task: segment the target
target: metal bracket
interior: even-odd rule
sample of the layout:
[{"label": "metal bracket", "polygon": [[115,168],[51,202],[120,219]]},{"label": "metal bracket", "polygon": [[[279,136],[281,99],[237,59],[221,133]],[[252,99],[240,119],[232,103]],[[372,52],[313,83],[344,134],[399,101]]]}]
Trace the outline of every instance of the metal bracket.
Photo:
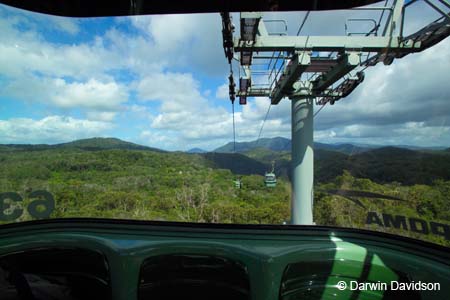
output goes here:
[{"label": "metal bracket", "polygon": [[311,63],[311,53],[306,51],[296,51],[293,57],[287,65],[285,70],[278,81],[271,95],[271,104],[278,104],[280,100],[284,97],[284,94],[287,94],[293,91],[293,85],[307,68]]},{"label": "metal bracket", "polygon": [[334,67],[328,72],[320,76],[316,82],[315,80],[313,89],[317,91],[323,90],[327,88],[336,82],[353,69],[360,64],[360,53],[356,52],[350,52],[343,55],[336,66]]}]

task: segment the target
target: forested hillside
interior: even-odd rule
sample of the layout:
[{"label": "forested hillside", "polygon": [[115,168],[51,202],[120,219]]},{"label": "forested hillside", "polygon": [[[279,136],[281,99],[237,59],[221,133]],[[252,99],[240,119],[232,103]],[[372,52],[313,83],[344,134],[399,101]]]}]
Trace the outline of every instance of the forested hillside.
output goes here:
[{"label": "forested hillside", "polygon": [[[52,193],[56,200],[56,209],[52,217],[97,217],[216,222],[257,223],[281,223],[288,217],[289,184],[282,179],[276,189],[265,189],[262,184],[262,175],[250,175],[242,177],[243,189],[235,190],[233,180],[237,179],[230,170],[222,169],[214,162],[198,154],[170,153],[136,150],[113,150],[91,151],[75,149],[52,149],[39,151],[0,152],[0,192],[17,192],[25,198],[30,191],[43,189]],[[26,213],[22,219],[28,219]]]},{"label": "forested hillside", "polygon": [[83,139],[65,143],[51,145],[45,144],[10,144],[0,145],[0,151],[3,150],[4,151],[11,150],[17,151],[17,150],[27,151],[36,150],[34,151],[53,149],[72,149],[95,150],[120,149],[137,150],[147,150],[160,152],[164,151],[159,149],[140,145],[134,143],[123,141],[119,139],[115,138],[100,138],[96,137],[96,138]]},{"label": "forested hillside", "polygon": [[[369,178],[375,182],[382,183],[398,182],[404,185],[423,184],[430,184],[437,179],[450,180],[450,153],[446,151],[421,151],[411,150],[393,147],[384,147],[352,155],[348,155],[340,152],[320,149],[315,149],[314,153],[315,175],[315,181],[319,183],[325,183],[342,174],[344,170],[348,170],[353,176],[360,178]],[[255,149],[245,153],[246,155],[267,165],[274,161],[276,170],[278,175],[288,177],[290,168],[290,152],[278,152],[265,149]]]},{"label": "forested hillside", "polygon": [[[291,195],[288,174],[290,156],[288,152],[276,152],[261,148],[242,154],[211,153],[197,154],[155,151],[150,148],[137,148],[123,149],[123,143],[118,143],[116,149],[108,140],[94,140],[95,145],[76,142],[56,147],[21,147],[8,145],[0,148],[0,192],[15,192],[21,195],[27,205],[27,195],[36,190],[46,190],[54,195],[56,206],[51,217],[95,217],[204,222],[279,224],[289,220]],[[450,246],[446,236],[448,227],[439,227],[438,234],[412,232],[409,228],[387,227],[374,223],[367,225],[368,212],[377,212],[382,221],[385,213],[419,219],[426,223],[450,224],[450,207],[449,154],[444,151],[429,153],[391,148],[382,148],[350,156],[336,151],[316,150],[316,175],[314,216],[317,224],[374,229],[424,239]],[[357,199],[332,192],[336,190],[353,190],[371,192],[398,198],[406,201],[395,201],[363,197]],[[263,175],[272,160],[276,160],[276,169],[279,184],[274,188],[265,188]],[[242,189],[236,189],[233,181],[239,177],[243,181]],[[25,209],[19,221],[31,219]]]}]

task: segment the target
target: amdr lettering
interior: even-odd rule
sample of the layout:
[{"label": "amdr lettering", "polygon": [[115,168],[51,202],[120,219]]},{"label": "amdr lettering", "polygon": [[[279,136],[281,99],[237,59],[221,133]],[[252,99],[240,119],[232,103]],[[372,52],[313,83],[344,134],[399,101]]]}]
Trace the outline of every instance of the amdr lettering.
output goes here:
[{"label": "amdr lettering", "polygon": [[405,216],[382,213],[381,216],[376,212],[368,212],[366,220],[366,224],[369,225],[375,224],[381,227],[401,229],[405,230],[419,233],[424,234],[430,234],[438,235],[443,237],[447,240],[450,240],[450,226],[446,224],[435,222],[428,222],[424,220],[416,218],[409,218]]}]

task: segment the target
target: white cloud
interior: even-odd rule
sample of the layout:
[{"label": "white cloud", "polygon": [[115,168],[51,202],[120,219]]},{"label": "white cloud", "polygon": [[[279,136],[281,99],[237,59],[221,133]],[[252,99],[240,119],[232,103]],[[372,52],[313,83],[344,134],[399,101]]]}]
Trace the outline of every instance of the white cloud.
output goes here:
[{"label": "white cloud", "polygon": [[177,150],[179,147],[177,137],[172,134],[165,132],[163,133],[152,130],[145,130],[140,133],[139,139],[138,137],[138,142],[149,146],[167,150]]},{"label": "white cloud", "polygon": [[113,127],[112,123],[77,119],[71,117],[55,116],[49,116],[39,120],[27,118],[14,118],[7,120],[0,120],[0,143],[56,143],[72,141],[72,140],[102,135],[108,130]]},{"label": "white cloud", "polygon": [[83,107],[93,109],[116,109],[122,103],[127,101],[127,94],[125,88],[114,82],[103,83],[96,80],[92,79],[84,83],[67,83],[63,80],[59,79],[54,81],[54,86],[57,90],[52,94],[51,99],[56,106],[66,108]]},{"label": "white cloud", "polygon": [[[244,119],[253,120],[260,120],[264,119],[270,104],[271,103],[269,98],[263,97],[265,98],[256,98],[252,101],[248,101],[246,106],[242,106],[242,114]],[[273,106],[269,109],[275,108],[277,106]],[[289,115],[285,116],[289,118]]]},{"label": "white cloud", "polygon": [[86,82],[67,82],[62,79],[41,78],[33,77],[27,77],[22,80],[17,80],[8,85],[3,91],[10,97],[18,98],[30,103],[37,102],[51,105],[60,108],[67,109],[76,108],[90,110],[117,111],[122,103],[128,102],[128,94],[126,88],[113,81],[109,82],[101,82],[95,79],[91,79]]},{"label": "white cloud", "polygon": [[219,99],[229,100],[229,88],[228,84],[225,83],[217,88],[215,96],[218,100]]},{"label": "white cloud", "polygon": [[0,40],[0,74],[9,78],[13,77],[17,78],[33,72],[52,77],[60,77],[67,76],[79,79],[85,79],[90,77],[103,75],[103,72],[120,67],[119,58],[113,53],[105,49],[100,43],[89,45],[85,44],[73,45],[59,45],[48,43],[36,32],[22,32],[17,29],[12,29],[10,40],[6,39]]},{"label": "white cloud", "polygon": [[137,85],[138,98],[142,101],[158,101],[160,104],[159,111],[150,124],[152,129],[143,131],[148,135],[158,130],[159,134],[163,133],[167,136],[171,136],[172,145],[178,145],[177,149],[182,148],[188,148],[193,143],[201,141],[205,141],[214,142],[214,139],[222,138],[230,136],[230,131],[232,127],[232,120],[230,112],[221,107],[215,107],[211,100],[206,99],[204,95],[201,91],[200,83],[189,73],[172,73],[169,72],[160,74],[152,74],[142,79]]},{"label": "white cloud", "polygon": [[[117,28],[111,28],[104,36],[99,39],[103,42],[109,43],[109,50],[112,54],[112,56],[118,69],[122,68],[135,75],[142,76],[156,72],[160,72],[172,62],[173,56],[168,53],[160,52],[151,37],[142,34],[135,35],[122,31]],[[148,15],[146,18],[150,18]]]},{"label": "white cloud", "polygon": [[3,5],[0,5],[0,17],[4,18],[7,16],[11,18],[11,16],[33,30],[37,30],[40,28],[45,28],[53,32],[57,31],[68,34],[73,35],[77,34],[80,30],[79,24],[79,19],[75,18],[70,18],[50,15],[40,14],[24,10],[19,10],[15,8]]},{"label": "white cloud", "polygon": [[63,17],[51,16],[50,19],[54,24],[55,26],[52,28],[68,33],[72,35],[78,34],[80,30],[80,29],[78,25],[78,20],[73,18],[67,18]]},{"label": "white cloud", "polygon": [[2,35],[0,42],[0,74],[8,78],[22,77],[31,73],[39,74],[49,77],[69,77],[79,80],[85,80],[93,77],[103,79],[109,77],[108,72],[124,70],[133,72],[141,69],[146,69],[150,72],[155,69],[153,65],[158,66],[162,65],[158,59],[154,60],[150,42],[142,37],[129,36],[112,28],[102,36],[96,36],[92,33],[89,40],[84,42],[60,43],[50,42],[44,34],[44,30],[49,34],[62,30],[71,34],[76,35],[80,29],[78,23],[82,20],[76,20],[37,15],[27,16],[7,15],[0,19],[0,28]]},{"label": "white cloud", "polygon": [[357,124],[345,126],[337,126],[332,129],[316,131],[314,135],[318,141],[329,142],[345,142],[354,141],[358,143],[363,143],[383,145],[405,145],[428,146],[440,146],[447,145],[450,140],[450,126],[430,126],[423,122],[408,122],[400,125],[363,125]]},{"label": "white cloud", "polygon": [[151,18],[145,17],[133,17],[132,22],[136,27],[141,29],[144,32],[150,35],[150,36],[161,51],[163,52],[176,50],[185,43],[192,39],[196,32],[199,26],[198,19],[199,18],[192,15],[156,15]]},{"label": "white cloud", "polygon": [[[173,145],[171,149],[187,149],[196,146],[212,149],[218,146],[220,142],[232,140],[232,115],[230,111],[218,106],[214,106],[214,102],[205,98],[202,93],[200,84],[190,73],[165,73],[148,76],[138,83],[138,95],[141,101],[160,101],[159,112],[151,122],[151,129],[145,130],[146,134],[165,133],[170,139]],[[235,120],[237,131],[237,139],[242,140],[250,140],[256,138],[262,125],[270,101],[266,99],[249,100],[248,106],[243,106],[243,112],[237,111],[235,115]],[[285,115],[279,112],[279,108],[285,109],[291,104],[287,103],[273,108],[275,117],[268,118],[264,126],[264,136],[286,136],[290,131],[289,122],[283,122]],[[153,142],[159,140],[155,138]]]},{"label": "white cloud", "polygon": [[138,96],[140,100],[145,101],[163,100],[162,105],[164,110],[179,110],[182,108],[191,108],[195,107],[195,103],[191,102],[196,99],[201,102],[205,100],[204,99],[199,91],[199,82],[194,79],[191,73],[174,73],[169,72],[165,73],[154,73],[145,77],[138,83],[137,88]]},{"label": "white cloud", "polygon": [[130,118],[135,118],[146,119],[151,121],[154,117],[152,112],[150,111],[149,107],[141,105],[133,104],[132,105],[126,106],[126,113],[127,113],[131,114]]},{"label": "white cloud", "polygon": [[142,32],[146,34],[150,39],[154,45],[152,53],[157,60],[165,62],[170,67],[186,67],[190,68],[193,66],[200,72],[216,76],[223,76],[227,70],[227,62],[224,56],[223,51],[221,29],[221,19],[219,14],[191,14],[183,15],[179,14],[175,15],[138,16],[132,18],[132,24]]},{"label": "white cloud", "polygon": [[96,121],[100,121],[109,122],[113,121],[117,114],[116,112],[101,112],[93,111],[89,111],[86,113],[87,119]]}]

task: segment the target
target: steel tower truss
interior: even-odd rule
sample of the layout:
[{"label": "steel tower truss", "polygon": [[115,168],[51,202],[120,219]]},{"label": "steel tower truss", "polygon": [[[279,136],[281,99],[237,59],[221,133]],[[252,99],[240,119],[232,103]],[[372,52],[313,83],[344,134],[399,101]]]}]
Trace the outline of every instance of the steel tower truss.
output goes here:
[{"label": "steel tower truss", "polygon": [[[373,19],[348,19],[345,25],[346,35],[340,36],[287,36],[287,26],[284,21],[276,20],[285,25],[286,31],[281,33],[269,33],[262,12],[244,12],[240,14],[240,37],[233,37],[234,27],[229,13],[222,13],[223,36],[225,55],[230,63],[233,59],[238,60],[243,74],[239,79],[239,88],[236,93],[233,75],[230,76],[230,98],[240,97],[240,103],[245,104],[248,97],[268,97],[274,106],[286,97],[292,100],[292,185],[293,189],[292,210],[292,224],[314,224],[312,215],[313,201],[313,104],[324,105],[328,103],[332,105],[337,101],[349,95],[364,79],[364,69],[382,62],[389,66],[393,61],[409,54],[422,51],[436,44],[450,35],[450,3],[446,0],[387,0],[384,6],[370,6],[353,9],[367,11],[383,15],[378,22]],[[404,36],[405,12],[412,5],[419,2],[425,3],[440,14],[439,18],[411,35]],[[373,22],[373,28],[366,32],[354,33],[347,31],[349,22]],[[303,23],[298,32],[302,30]]]}]

